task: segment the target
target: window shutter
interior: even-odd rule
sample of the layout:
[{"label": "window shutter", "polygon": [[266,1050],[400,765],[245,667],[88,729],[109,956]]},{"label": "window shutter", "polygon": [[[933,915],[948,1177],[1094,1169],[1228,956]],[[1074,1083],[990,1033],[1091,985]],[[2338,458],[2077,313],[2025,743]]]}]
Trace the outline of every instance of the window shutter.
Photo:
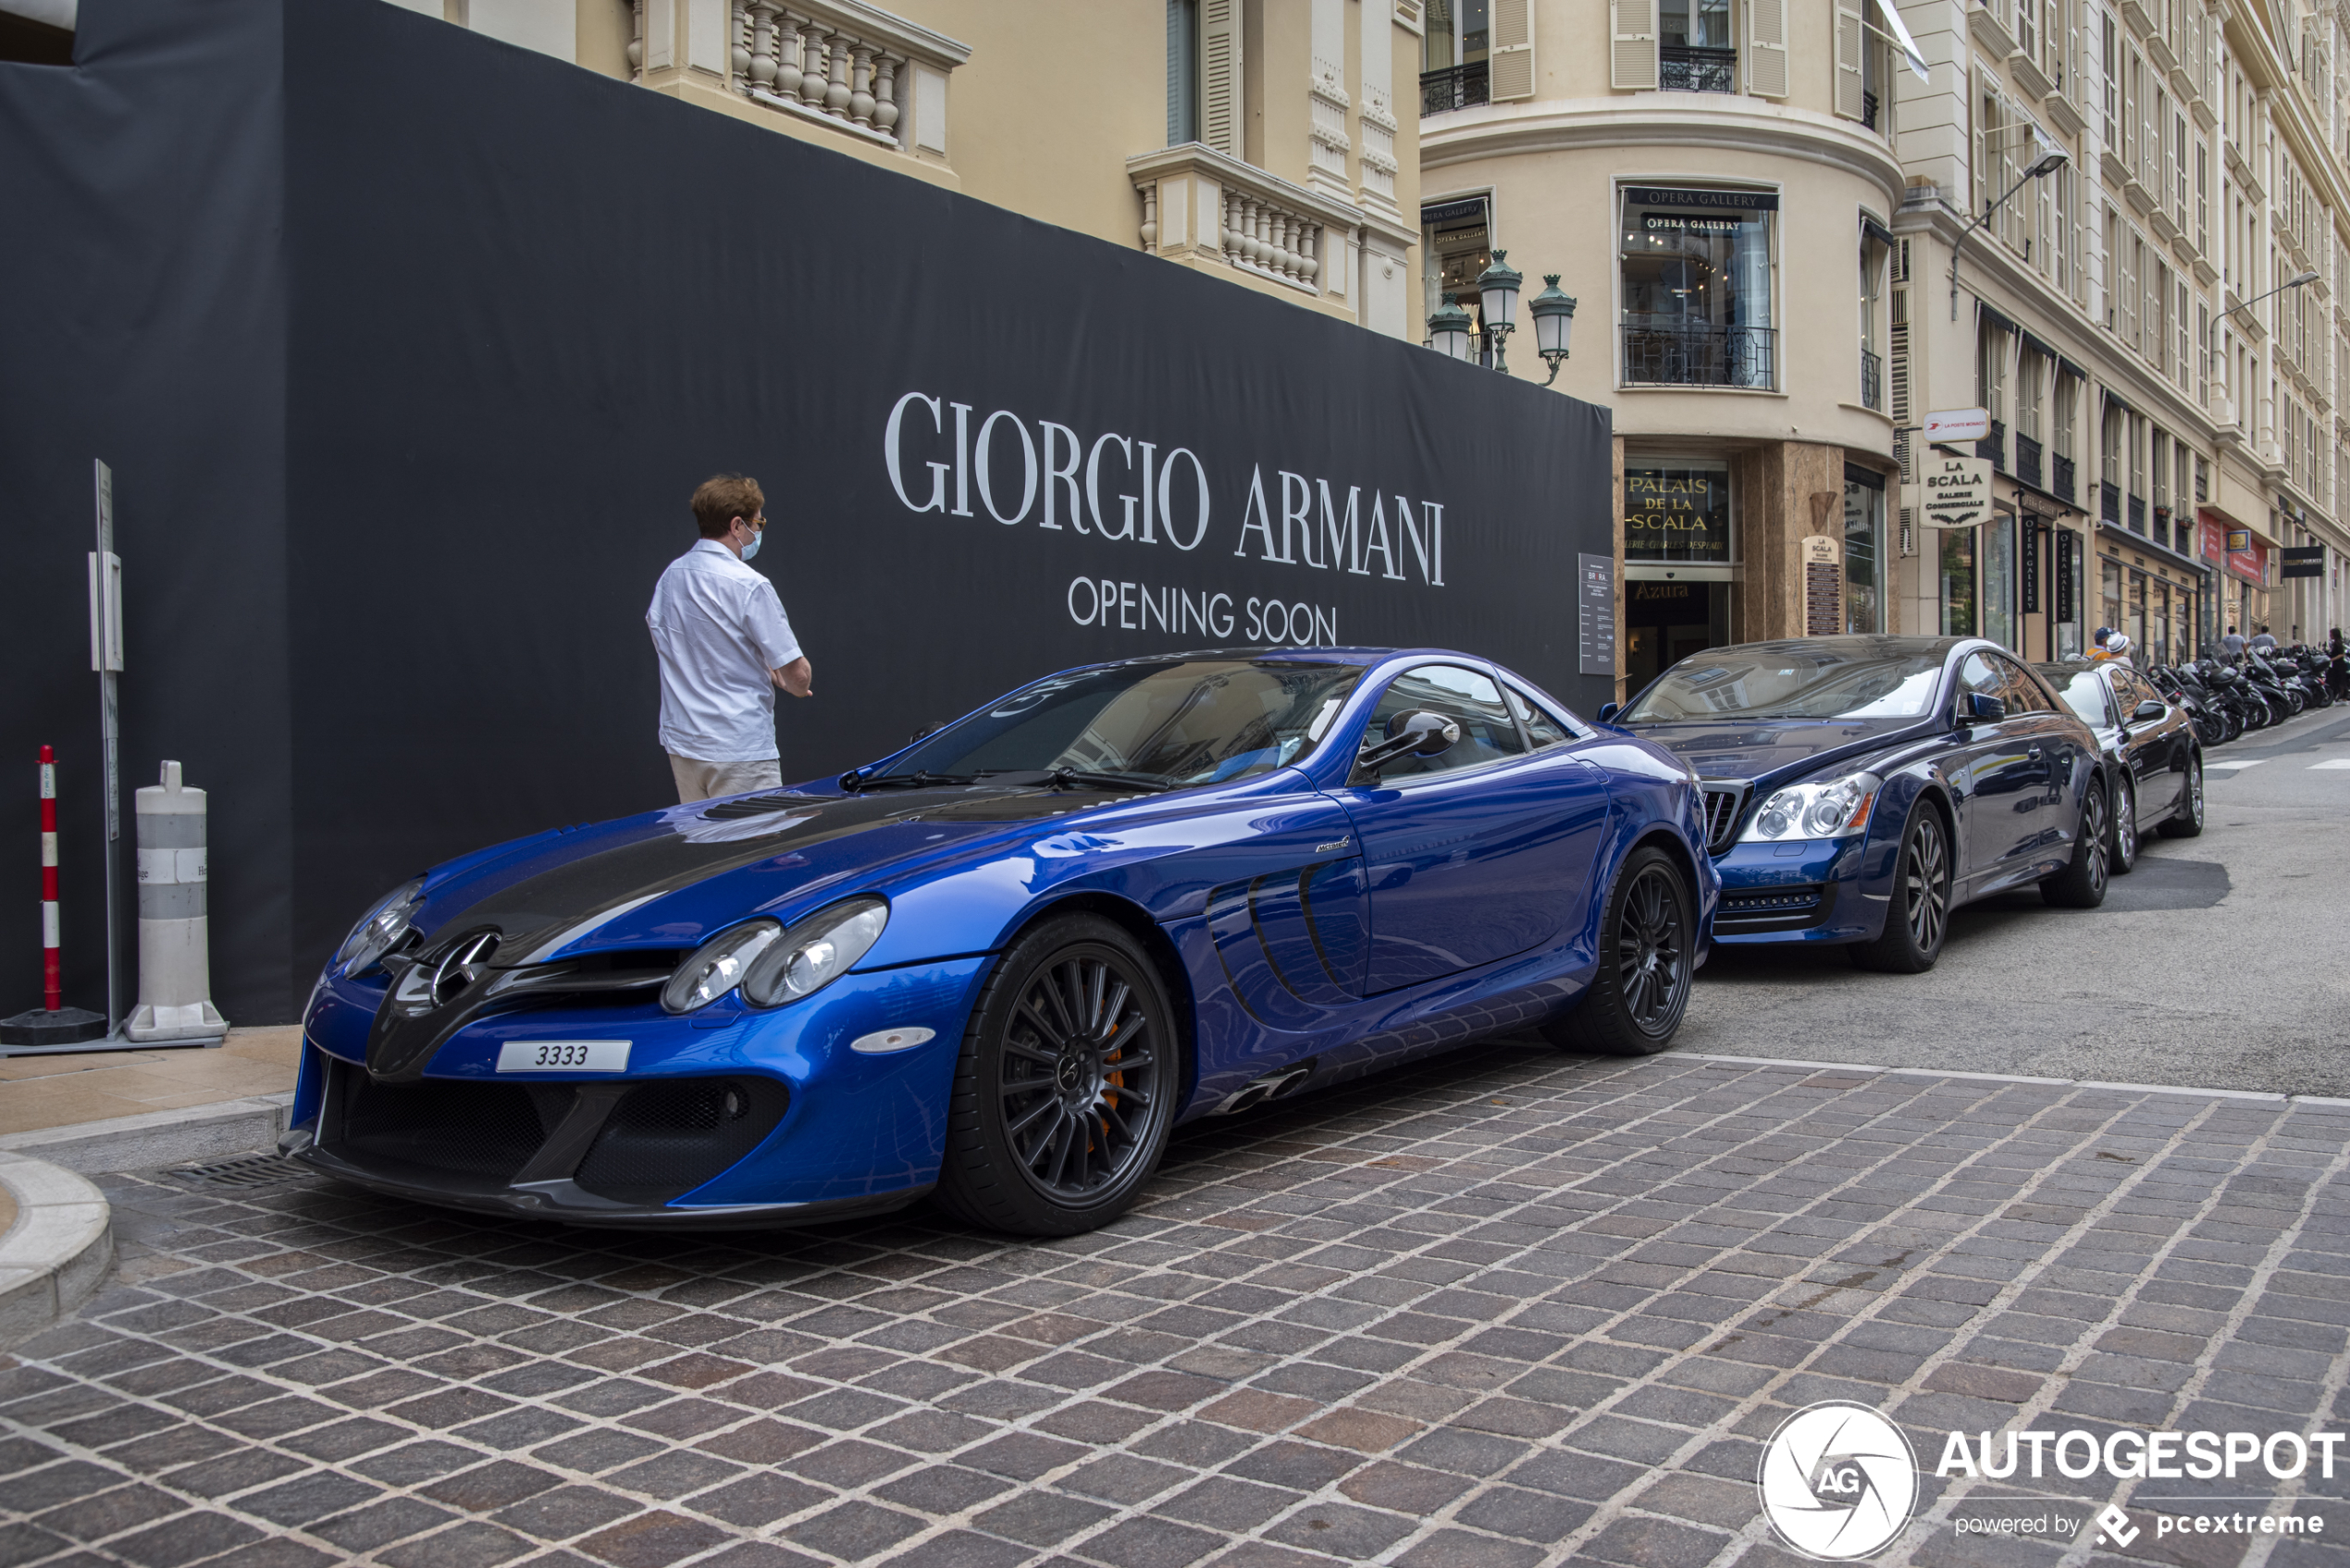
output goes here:
[{"label": "window shutter", "polygon": [[1659,84],[1659,63],[1655,0],[1610,0],[1611,31],[1611,82],[1616,90],[1656,90]]},{"label": "window shutter", "polygon": [[1861,0],[1836,0],[1835,27],[1835,112],[1838,117],[1857,120],[1863,117],[1863,56],[1865,38]]},{"label": "window shutter", "polygon": [[1749,26],[1748,51],[1745,66],[1747,92],[1757,96],[1784,97],[1788,93],[1788,66],[1787,43],[1787,0],[1748,0],[1746,10]]},{"label": "window shutter", "polygon": [[1532,0],[1491,0],[1489,96],[1495,103],[1531,99],[1535,94]]},{"label": "window shutter", "polygon": [[1202,141],[1214,149],[1237,158],[1243,155],[1242,44],[1242,0],[1203,0],[1201,24]]}]

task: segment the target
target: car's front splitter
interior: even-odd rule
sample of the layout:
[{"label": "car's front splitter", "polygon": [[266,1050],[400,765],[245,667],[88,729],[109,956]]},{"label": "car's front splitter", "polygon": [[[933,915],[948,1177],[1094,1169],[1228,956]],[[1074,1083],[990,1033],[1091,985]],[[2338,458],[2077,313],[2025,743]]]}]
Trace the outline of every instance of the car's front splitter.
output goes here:
[{"label": "car's front splitter", "polygon": [[1883,930],[1887,891],[1872,873],[1882,856],[1872,854],[1862,838],[1782,843],[1739,842],[1713,859],[1723,885],[1713,934],[1721,945],[1849,943],[1874,939]]}]

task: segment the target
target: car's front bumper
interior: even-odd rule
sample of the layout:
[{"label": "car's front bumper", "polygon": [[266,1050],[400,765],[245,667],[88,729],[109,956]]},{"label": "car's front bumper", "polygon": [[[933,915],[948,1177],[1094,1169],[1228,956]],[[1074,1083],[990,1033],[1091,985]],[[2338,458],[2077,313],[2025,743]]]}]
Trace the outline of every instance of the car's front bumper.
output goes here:
[{"label": "car's front bumper", "polygon": [[[553,1006],[486,1016],[468,1024],[439,1049],[419,1080],[380,1081],[368,1073],[364,1056],[376,993],[350,982],[322,983],[309,1011],[290,1146],[311,1167],[374,1191],[480,1212],[614,1227],[773,1227],[817,1223],[885,1211],[916,1201],[934,1185],[943,1154],[946,1100],[971,1006],[990,960],[980,956],[847,976],[804,1002],[767,1011],[742,1010],[731,998],[692,1016],[670,1017],[649,999],[618,1006]],[[626,1071],[500,1073],[496,1064],[508,1043],[627,1040]],[[852,1048],[876,1032],[911,1028],[934,1031],[921,1044],[885,1052]]]},{"label": "car's front bumper", "polygon": [[1881,933],[1889,895],[1889,865],[1875,878],[1874,861],[1886,858],[1870,854],[1864,838],[1789,842],[1738,842],[1713,859],[1724,884],[1713,925],[1714,941],[1726,945],[1808,943],[1838,944],[1872,940]]}]

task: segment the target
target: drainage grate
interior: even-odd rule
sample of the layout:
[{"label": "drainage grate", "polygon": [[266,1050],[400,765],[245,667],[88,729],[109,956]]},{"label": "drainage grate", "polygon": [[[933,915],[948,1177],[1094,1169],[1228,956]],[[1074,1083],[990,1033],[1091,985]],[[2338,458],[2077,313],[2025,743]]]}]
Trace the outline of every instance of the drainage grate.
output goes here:
[{"label": "drainage grate", "polygon": [[303,1167],[283,1154],[270,1154],[242,1157],[231,1160],[168,1168],[160,1173],[164,1178],[192,1185],[251,1188],[269,1186],[303,1174]]}]

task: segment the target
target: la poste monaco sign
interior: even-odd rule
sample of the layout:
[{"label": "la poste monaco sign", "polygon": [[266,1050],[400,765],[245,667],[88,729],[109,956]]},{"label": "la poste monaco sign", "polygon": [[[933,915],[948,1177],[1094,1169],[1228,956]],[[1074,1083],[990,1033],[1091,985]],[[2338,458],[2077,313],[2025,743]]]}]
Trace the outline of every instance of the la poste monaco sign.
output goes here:
[{"label": "la poste monaco sign", "polygon": [[1927,527],[1948,529],[1970,527],[1990,520],[1992,509],[1992,461],[1980,458],[1929,457],[1920,463],[1920,477],[1912,502],[1919,521]]},{"label": "la poste monaco sign", "polygon": [[1930,412],[1926,414],[1922,433],[1928,442],[1957,442],[1984,439],[1989,435],[1990,414],[1985,407]]}]

